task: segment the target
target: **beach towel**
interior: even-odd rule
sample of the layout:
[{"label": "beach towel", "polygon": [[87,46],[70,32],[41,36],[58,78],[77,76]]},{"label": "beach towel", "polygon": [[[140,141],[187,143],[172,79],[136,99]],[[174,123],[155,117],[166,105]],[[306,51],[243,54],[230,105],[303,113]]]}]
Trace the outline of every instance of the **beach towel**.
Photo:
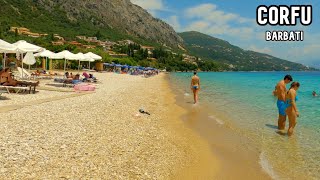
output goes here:
[{"label": "beach towel", "polygon": [[74,86],[74,90],[77,91],[95,91],[95,86],[94,85],[86,84],[78,84]]}]

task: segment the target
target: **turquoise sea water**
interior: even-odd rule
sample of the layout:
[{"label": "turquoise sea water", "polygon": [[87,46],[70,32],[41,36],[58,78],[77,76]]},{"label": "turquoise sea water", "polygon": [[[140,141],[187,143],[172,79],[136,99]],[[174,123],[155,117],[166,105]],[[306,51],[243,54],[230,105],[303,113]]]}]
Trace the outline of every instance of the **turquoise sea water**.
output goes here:
[{"label": "turquoise sea water", "polygon": [[[230,124],[242,135],[252,139],[261,153],[260,158],[262,168],[275,179],[285,179],[289,177],[294,177],[303,174],[306,179],[320,179],[320,97],[313,97],[311,93],[315,90],[320,96],[320,72],[224,72],[222,73],[199,73],[201,81],[200,104],[206,104],[212,107],[212,111],[217,111],[227,117],[216,121]],[[282,136],[276,133],[275,134],[278,114],[276,106],[276,98],[272,95],[275,85],[287,74],[291,74],[295,81],[300,82],[301,86],[298,92],[299,100],[297,104],[300,115],[296,129],[293,137]],[[173,73],[170,77],[171,82],[175,87],[182,94],[190,93],[189,87],[192,73]],[[218,119],[220,116],[213,116]]]}]

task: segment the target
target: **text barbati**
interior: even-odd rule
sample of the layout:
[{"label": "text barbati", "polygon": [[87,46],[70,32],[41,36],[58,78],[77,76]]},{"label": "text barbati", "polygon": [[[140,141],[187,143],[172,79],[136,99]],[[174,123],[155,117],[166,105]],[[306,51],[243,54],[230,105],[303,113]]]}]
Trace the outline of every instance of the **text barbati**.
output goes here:
[{"label": "text barbati", "polygon": [[[312,22],[312,5],[293,5],[289,7],[284,5],[277,6],[273,5],[268,7],[263,5],[257,7],[257,23],[262,26],[269,25],[274,26],[278,25],[281,26],[293,26],[297,25],[297,19],[300,18],[300,24],[304,26],[309,26]],[[294,31],[266,31],[265,36],[266,41],[304,41],[304,32],[300,30]]]}]

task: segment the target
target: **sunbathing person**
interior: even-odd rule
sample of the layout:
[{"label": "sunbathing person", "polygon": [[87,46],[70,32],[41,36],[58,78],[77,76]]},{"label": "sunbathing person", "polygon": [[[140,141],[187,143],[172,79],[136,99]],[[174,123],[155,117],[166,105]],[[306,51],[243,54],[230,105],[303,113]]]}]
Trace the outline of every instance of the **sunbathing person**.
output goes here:
[{"label": "sunbathing person", "polygon": [[15,80],[11,77],[10,68],[5,68],[4,72],[1,73],[0,78],[0,85],[7,86],[15,86],[17,85],[17,81]]},{"label": "sunbathing person", "polygon": [[84,77],[83,81],[88,81],[90,77],[88,74],[89,73],[83,72],[83,74],[82,74],[85,78]]},{"label": "sunbathing person", "polygon": [[31,75],[34,76],[40,76],[40,71],[38,69],[37,71],[32,73]]},{"label": "sunbathing person", "polygon": [[76,74],[73,79],[72,82],[72,84],[77,84],[83,81],[80,80],[80,74]]}]

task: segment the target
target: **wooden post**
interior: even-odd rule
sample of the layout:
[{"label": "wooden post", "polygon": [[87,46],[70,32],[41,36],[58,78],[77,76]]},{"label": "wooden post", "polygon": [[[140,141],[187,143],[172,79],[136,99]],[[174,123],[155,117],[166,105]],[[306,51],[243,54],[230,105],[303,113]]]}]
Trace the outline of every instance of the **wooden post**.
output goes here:
[{"label": "wooden post", "polygon": [[42,60],[42,69],[46,70],[46,61],[44,57]]},{"label": "wooden post", "polygon": [[52,70],[53,66],[52,68],[52,59],[50,59],[49,62],[49,70]]}]

